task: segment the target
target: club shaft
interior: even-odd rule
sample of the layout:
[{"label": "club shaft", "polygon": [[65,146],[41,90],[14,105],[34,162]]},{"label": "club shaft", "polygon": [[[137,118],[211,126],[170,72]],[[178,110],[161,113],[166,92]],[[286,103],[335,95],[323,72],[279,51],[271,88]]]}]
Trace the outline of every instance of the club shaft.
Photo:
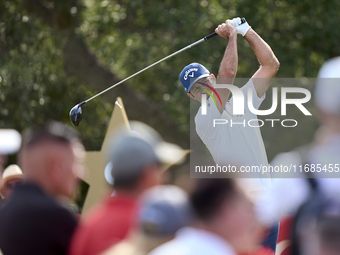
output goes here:
[{"label": "club shaft", "polygon": [[[169,55],[154,63],[135,73],[117,83],[100,92],[92,97],[86,100],[79,104],[80,105],[84,104],[93,99],[99,96],[117,86],[135,76],[156,65],[163,61],[172,57],[178,54],[179,53],[184,51],[190,48],[207,40],[217,35],[216,31],[203,38],[179,50]],[[243,17],[241,20],[241,23],[247,22],[246,21]]]},{"label": "club shaft", "polygon": [[169,55],[154,63],[135,73],[117,83],[102,91],[90,98],[83,102],[85,103],[95,98],[108,91],[124,82],[137,75],[154,66],[161,62],[174,56],[181,52],[182,52],[190,48],[207,40],[216,35],[217,35],[215,32],[211,34],[189,45]]}]

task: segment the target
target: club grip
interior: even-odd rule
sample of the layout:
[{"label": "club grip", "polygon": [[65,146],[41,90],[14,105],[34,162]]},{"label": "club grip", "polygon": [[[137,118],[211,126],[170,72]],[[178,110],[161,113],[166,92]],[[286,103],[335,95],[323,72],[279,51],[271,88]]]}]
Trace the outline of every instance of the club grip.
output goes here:
[{"label": "club grip", "polygon": [[[205,37],[204,38],[205,41],[217,35],[217,34],[218,33],[214,32]],[[241,24],[245,23],[246,21],[247,20],[243,17],[242,19],[241,17]]]},{"label": "club grip", "polygon": [[205,41],[217,35],[217,34],[218,33],[214,32],[205,37],[204,38]]}]

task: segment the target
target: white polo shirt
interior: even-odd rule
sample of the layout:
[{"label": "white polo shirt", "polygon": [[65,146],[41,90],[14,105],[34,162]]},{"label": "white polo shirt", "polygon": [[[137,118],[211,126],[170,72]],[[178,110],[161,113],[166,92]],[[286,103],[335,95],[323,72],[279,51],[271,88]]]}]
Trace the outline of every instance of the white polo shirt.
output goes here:
[{"label": "white polo shirt", "polygon": [[[237,164],[244,166],[253,166],[268,165],[267,157],[263,141],[259,127],[250,127],[253,126],[259,126],[256,115],[251,112],[248,108],[248,87],[252,92],[252,100],[254,109],[258,109],[265,97],[264,94],[260,99],[257,95],[257,93],[251,78],[241,89],[244,95],[244,103],[245,115],[232,115],[232,106],[233,98],[227,101],[223,113],[221,114],[210,96],[207,100],[207,114],[202,116],[200,108],[195,118],[196,129],[197,133],[210,152],[216,164],[220,165]],[[214,119],[220,119],[227,120],[228,124],[218,124],[213,127]],[[270,183],[270,179],[262,181],[267,185]],[[262,178],[260,172],[257,177]],[[250,125],[248,125],[248,120],[251,120]]]},{"label": "white polo shirt", "polygon": [[149,255],[236,255],[236,253],[228,243],[223,239],[219,236],[213,233],[199,229],[191,227],[186,227],[177,231],[176,237],[172,240],[158,247],[152,251]]}]

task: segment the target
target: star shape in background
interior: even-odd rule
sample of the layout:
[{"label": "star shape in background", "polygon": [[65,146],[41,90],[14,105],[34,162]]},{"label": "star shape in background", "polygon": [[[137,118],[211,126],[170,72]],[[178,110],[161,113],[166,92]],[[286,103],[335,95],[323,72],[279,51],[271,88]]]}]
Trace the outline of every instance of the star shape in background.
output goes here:
[{"label": "star shape in background", "polygon": [[103,143],[100,151],[86,151],[85,158],[85,173],[82,179],[89,184],[89,188],[82,211],[82,214],[87,213],[86,212],[103,198],[103,196],[108,195],[111,190],[112,192],[112,187],[105,178],[104,171],[107,163],[107,159],[108,151],[112,136],[118,128],[120,129],[125,126],[127,130],[130,130],[130,126],[125,110],[122,99],[118,97],[115,103],[115,106],[109,123]]}]

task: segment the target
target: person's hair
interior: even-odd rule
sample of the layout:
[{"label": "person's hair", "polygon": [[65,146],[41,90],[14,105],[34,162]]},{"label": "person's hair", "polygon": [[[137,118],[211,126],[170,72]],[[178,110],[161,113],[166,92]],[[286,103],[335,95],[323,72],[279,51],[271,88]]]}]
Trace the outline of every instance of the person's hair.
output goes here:
[{"label": "person's hair", "polygon": [[213,84],[214,83],[214,79],[211,75],[206,77],[205,77],[197,81],[198,82],[206,83],[210,83]]},{"label": "person's hair", "polygon": [[203,84],[213,85],[214,83],[214,79],[210,74],[210,76],[202,78],[197,81],[196,82],[196,83]]},{"label": "person's hair", "polygon": [[[114,178],[114,184],[113,186],[118,189],[127,190],[132,190],[137,187],[137,186],[140,181],[142,176],[145,171],[146,168],[153,164],[159,166],[160,166],[160,162],[156,162],[150,163],[146,165],[142,166],[141,165],[138,169],[136,168],[130,170],[132,171],[130,171],[126,169],[123,173],[119,173],[122,171],[117,171],[116,175],[113,170],[112,172],[111,170],[112,177]],[[127,171],[130,174],[126,174]]]},{"label": "person's hair", "polygon": [[141,170],[139,171],[135,171],[128,175],[113,175],[114,181],[114,187],[118,189],[129,190],[133,189],[138,185],[138,181],[139,183],[143,171]]},{"label": "person's hair", "polygon": [[212,219],[216,215],[217,215],[224,203],[235,195],[237,192],[236,186],[234,180],[229,178],[220,178],[216,179],[210,178],[208,179],[199,179],[196,184],[194,191],[190,194],[190,199],[193,210],[197,217],[202,220],[208,220]]},{"label": "person's hair", "polygon": [[63,144],[67,145],[74,141],[79,141],[78,134],[75,130],[59,122],[54,121],[50,121],[43,125],[35,127],[31,129],[25,131],[23,135],[23,140],[21,150],[30,148],[43,142],[54,142]]}]

